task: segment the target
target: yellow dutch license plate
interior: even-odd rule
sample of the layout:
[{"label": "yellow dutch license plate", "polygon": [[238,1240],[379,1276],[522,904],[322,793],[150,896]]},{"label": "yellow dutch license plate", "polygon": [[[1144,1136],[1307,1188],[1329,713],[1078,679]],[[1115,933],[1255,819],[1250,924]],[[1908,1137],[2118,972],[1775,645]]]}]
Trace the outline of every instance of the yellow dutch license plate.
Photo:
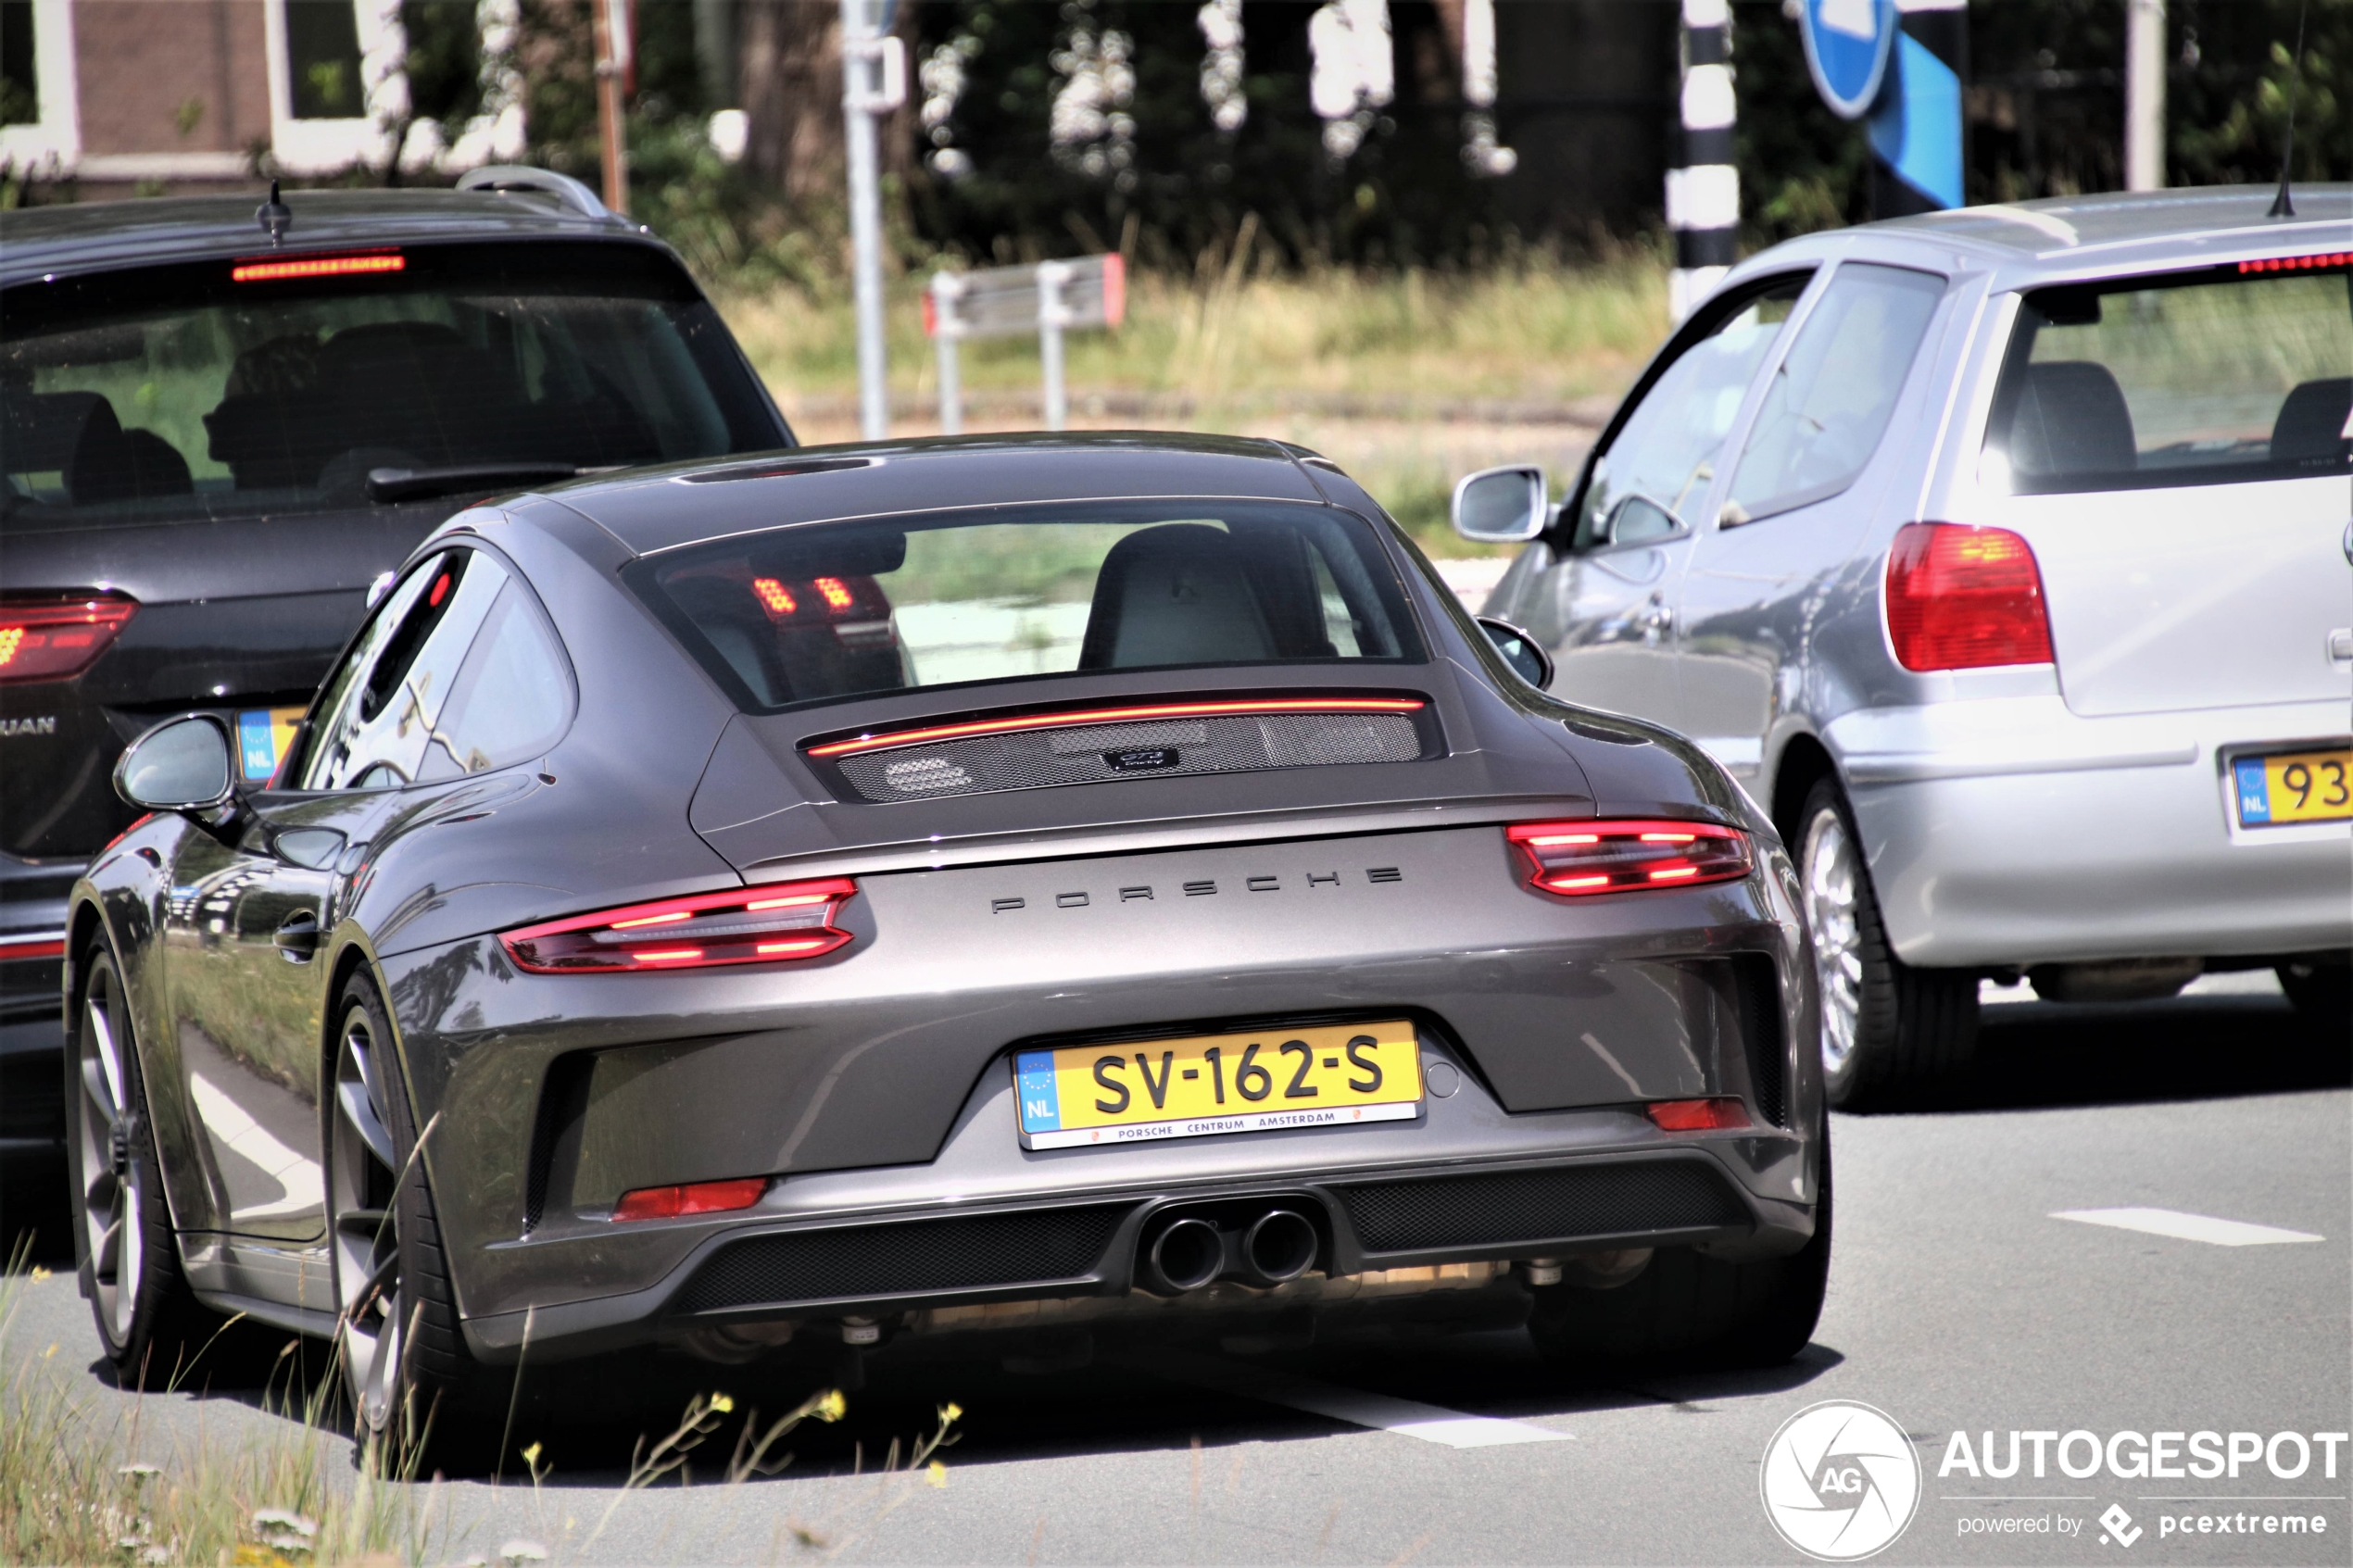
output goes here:
[{"label": "yellow dutch license plate", "polygon": [[2235,758],[2233,764],[2240,825],[2249,828],[2353,819],[2353,749],[2339,748]]},{"label": "yellow dutch license plate", "polygon": [[1019,1052],[1013,1061],[1022,1145],[1038,1149],[1412,1119],[1421,1111],[1422,1087],[1416,1035],[1409,1022],[1390,1020]]}]

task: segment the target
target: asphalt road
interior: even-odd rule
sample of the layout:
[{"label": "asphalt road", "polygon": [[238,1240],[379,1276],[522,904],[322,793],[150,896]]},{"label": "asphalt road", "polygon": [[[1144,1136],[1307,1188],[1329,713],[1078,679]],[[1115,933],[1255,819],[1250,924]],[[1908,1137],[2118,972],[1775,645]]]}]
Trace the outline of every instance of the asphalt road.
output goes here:
[{"label": "asphalt road", "polygon": [[[1330,1344],[1265,1357],[1164,1355],[1031,1377],[974,1364],[877,1366],[841,1423],[794,1434],[795,1462],[778,1477],[723,1486],[706,1463],[695,1486],[621,1493],[632,1433],[662,1429],[695,1384],[776,1411],[807,1388],[741,1369],[698,1369],[649,1393],[615,1367],[547,1369],[573,1404],[561,1419],[525,1409],[513,1443],[540,1440],[552,1469],[538,1486],[466,1482],[437,1491],[428,1561],[490,1558],[519,1538],[564,1562],[1801,1562],[1773,1530],[1760,1497],[1760,1466],[1778,1427],[1818,1400],[1863,1401],[1891,1416],[1920,1461],[1918,1510],[1879,1562],[2329,1562],[2353,1558],[2353,1443],[2284,1479],[2259,1458],[2212,1480],[2063,1474],[2090,1450],[2058,1442],[2044,1477],[1972,1475],[1950,1459],[1957,1429],[1982,1465],[1987,1432],[2002,1462],[2012,1433],[2091,1434],[2130,1471],[2140,1434],[2251,1433],[2291,1471],[2296,1446],[2271,1438],[2353,1428],[2353,1050],[2298,1025],[2268,982],[2206,983],[2201,995],[2122,1008],[1991,1007],[1980,1068],[1939,1111],[1835,1121],[1839,1209],[1830,1299],[1813,1345],[1792,1365],[1766,1374],[1656,1377],[1596,1387],[1553,1374],[1515,1332],[1411,1344]],[[135,1442],[136,1457],[165,1466],[289,1430],[250,1386],[149,1397],[136,1408],[105,1378],[85,1309],[63,1273],[21,1289],[5,1347],[14,1375],[64,1377],[86,1407],[89,1441]],[[874,1473],[892,1440],[927,1430],[946,1401],[963,1407],[943,1479]],[[223,1368],[268,1362],[277,1337],[246,1342]],[[334,1474],[348,1474],[349,1444],[333,1442]],[[2303,1533],[2263,1533],[2291,1514]]]}]

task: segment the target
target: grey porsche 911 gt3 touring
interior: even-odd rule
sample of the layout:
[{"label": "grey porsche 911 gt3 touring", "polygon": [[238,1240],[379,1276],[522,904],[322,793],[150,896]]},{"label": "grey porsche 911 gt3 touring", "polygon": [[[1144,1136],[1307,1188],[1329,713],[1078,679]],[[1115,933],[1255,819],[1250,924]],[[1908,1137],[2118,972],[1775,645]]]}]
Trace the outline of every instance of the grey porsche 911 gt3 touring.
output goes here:
[{"label": "grey porsche 911 gt3 touring", "polygon": [[1553,1356],[1775,1361],[1806,1343],[1825,1286],[1831,1201],[1813,974],[1790,866],[1768,822],[1709,757],[1673,734],[1546,696],[1542,654],[1508,626],[1470,620],[1375,500],[1324,458],[1268,441],[1106,434],[880,443],[621,473],[469,508],[442,527],[382,589],[264,788],[244,786],[220,720],[195,714],[154,728],[122,758],[117,787],[149,814],[105,850],[74,890],[66,981],[82,1288],[124,1375],[159,1377],[213,1315],[231,1311],[335,1340],[363,1432],[450,1441],[497,1423],[514,1364],[656,1346],[723,1361],[881,1354],[913,1342],[1236,1336],[1270,1323],[1526,1323]]}]

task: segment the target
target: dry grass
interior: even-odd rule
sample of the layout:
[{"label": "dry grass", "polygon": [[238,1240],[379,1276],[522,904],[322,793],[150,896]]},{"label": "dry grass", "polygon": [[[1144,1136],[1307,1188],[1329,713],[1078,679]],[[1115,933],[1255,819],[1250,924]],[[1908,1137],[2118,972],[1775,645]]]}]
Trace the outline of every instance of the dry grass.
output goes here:
[{"label": "dry grass", "polygon": [[[1475,468],[1505,461],[1539,461],[1565,481],[1611,403],[1667,332],[1665,267],[1649,251],[1632,250],[1581,266],[1535,255],[1480,273],[1369,274],[1330,268],[1300,274],[1254,269],[1248,256],[1204,256],[1191,276],[1140,272],[1131,280],[1128,319],[1118,332],[1074,333],[1067,345],[1074,426],[1221,431],[1293,440],[1330,456],[1362,481],[1435,555],[1490,554],[1453,537],[1444,521],[1452,481]],[[804,440],[854,439],[854,330],[849,302],[787,289],[719,294],[721,307]],[[967,344],[963,359],[970,431],[1034,427],[1038,370],[1036,342],[1021,337]],[[936,360],[921,329],[920,278],[898,279],[889,296],[889,358],[897,434],[935,433]]]},{"label": "dry grass", "polygon": [[[1131,280],[1127,320],[1118,332],[1074,333],[1067,345],[1074,405],[1093,392],[1156,395],[1190,408],[1194,425],[1213,429],[1222,408],[1340,398],[1430,416],[1474,399],[1559,405],[1618,390],[1665,333],[1665,268],[1649,252],[1633,251],[1579,267],[1536,256],[1478,274],[1253,270],[1249,257],[1204,256],[1191,277],[1139,272]],[[720,295],[721,307],[788,414],[810,396],[835,400],[855,392],[854,327],[849,301],[785,290]],[[934,358],[921,329],[921,278],[897,279],[888,300],[892,390],[925,401],[936,394]],[[1035,389],[1038,373],[1035,341],[1016,337],[967,344],[963,375],[967,390]]]}]

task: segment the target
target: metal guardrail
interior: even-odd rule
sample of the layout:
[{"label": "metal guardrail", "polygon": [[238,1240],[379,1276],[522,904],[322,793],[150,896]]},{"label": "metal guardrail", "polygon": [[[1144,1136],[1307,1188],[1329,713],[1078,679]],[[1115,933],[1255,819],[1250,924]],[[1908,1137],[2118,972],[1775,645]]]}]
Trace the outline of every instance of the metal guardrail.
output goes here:
[{"label": "metal guardrail", "polygon": [[1116,327],[1125,319],[1126,283],[1123,257],[1114,253],[1033,265],[935,274],[925,296],[925,327],[935,345],[939,372],[939,417],[943,434],[962,433],[963,415],[959,345],[964,338],[1038,333],[1041,348],[1044,428],[1057,432],[1065,428],[1068,414],[1063,336],[1065,330]]}]

